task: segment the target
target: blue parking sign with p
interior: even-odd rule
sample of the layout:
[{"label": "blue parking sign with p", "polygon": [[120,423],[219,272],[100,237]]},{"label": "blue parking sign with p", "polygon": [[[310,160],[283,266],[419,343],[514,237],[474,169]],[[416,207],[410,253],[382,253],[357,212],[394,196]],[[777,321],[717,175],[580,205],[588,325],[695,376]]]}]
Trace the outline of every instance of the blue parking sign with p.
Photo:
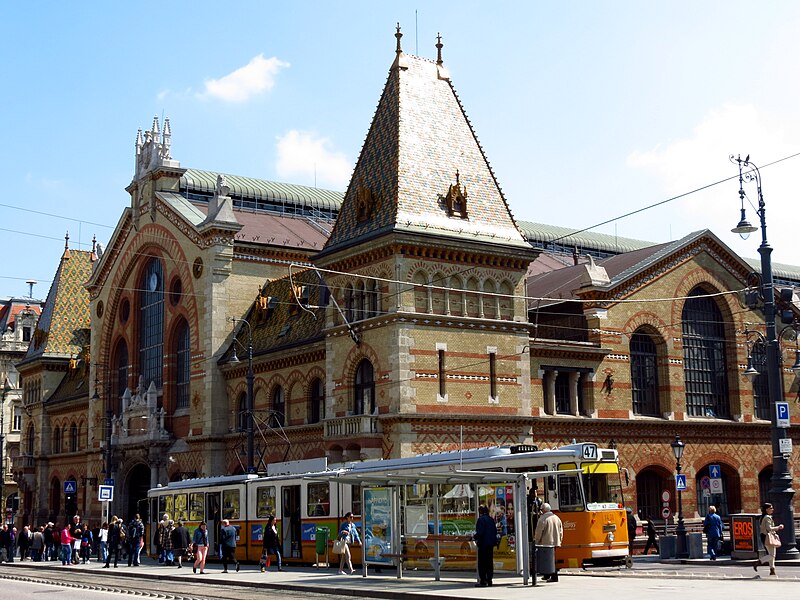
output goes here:
[{"label": "blue parking sign with p", "polygon": [[777,427],[782,428],[790,428],[789,403],[787,402],[775,402],[776,416],[776,423]]},{"label": "blue parking sign with p", "polygon": [[687,482],[685,474],[676,474],[675,478],[676,486],[676,491],[685,491],[687,488]]}]

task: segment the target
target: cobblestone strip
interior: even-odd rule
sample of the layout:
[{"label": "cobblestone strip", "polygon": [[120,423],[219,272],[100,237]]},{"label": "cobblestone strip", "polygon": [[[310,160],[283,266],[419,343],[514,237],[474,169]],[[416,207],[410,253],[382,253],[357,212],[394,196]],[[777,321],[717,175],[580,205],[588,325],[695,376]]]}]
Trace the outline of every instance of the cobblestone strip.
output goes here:
[{"label": "cobblestone strip", "polygon": [[23,582],[57,586],[118,594],[122,594],[133,595],[148,598],[154,598],[168,600],[203,600],[200,598],[157,592],[152,592],[101,585],[69,582],[43,577],[35,577],[5,574],[0,574],[0,579],[5,579]]}]

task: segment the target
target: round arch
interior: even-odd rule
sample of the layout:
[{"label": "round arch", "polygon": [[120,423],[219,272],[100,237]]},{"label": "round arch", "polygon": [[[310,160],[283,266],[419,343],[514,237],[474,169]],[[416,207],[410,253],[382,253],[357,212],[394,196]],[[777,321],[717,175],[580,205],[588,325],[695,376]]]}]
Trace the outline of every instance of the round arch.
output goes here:
[{"label": "round arch", "polygon": [[145,464],[139,463],[131,468],[127,475],[124,488],[122,488],[127,490],[126,504],[120,512],[127,515],[129,521],[135,514],[139,513],[146,524],[149,516],[148,511],[147,492],[150,487],[151,481],[151,468]]},{"label": "round arch", "polygon": [[[717,508],[717,512],[722,518],[741,511],[742,507],[740,478],[736,469],[725,463],[716,461],[712,463],[708,463],[696,471],[695,482],[697,512],[702,516],[707,514],[709,505],[713,505]],[[721,470],[722,490],[720,494],[713,493],[709,469],[712,464],[719,466]]]}]

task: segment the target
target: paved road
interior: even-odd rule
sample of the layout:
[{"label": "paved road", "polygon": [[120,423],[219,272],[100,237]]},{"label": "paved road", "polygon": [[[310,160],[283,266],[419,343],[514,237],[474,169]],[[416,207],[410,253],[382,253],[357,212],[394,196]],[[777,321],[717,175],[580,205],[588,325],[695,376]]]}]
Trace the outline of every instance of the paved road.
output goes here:
[{"label": "paved road", "polygon": [[[178,569],[159,566],[149,560],[137,568],[101,569],[98,563],[64,567],[56,563],[33,563],[29,562],[0,565],[0,598],[37,598],[42,592],[38,586],[43,582],[59,583],[61,587],[51,589],[72,598],[75,591],[82,600],[92,600],[85,590],[180,600],[251,600],[281,597],[288,600],[301,597],[305,599],[351,597],[398,599],[452,598],[514,600],[529,600],[539,594],[553,600],[574,600],[581,597],[597,600],[617,600],[628,597],[645,600],[706,597],[711,598],[728,598],[744,595],[760,599],[779,593],[793,598],[800,587],[800,566],[779,566],[779,577],[768,577],[763,571],[757,575],[748,565],[741,566],[728,561],[690,561],[686,564],[662,563],[652,559],[638,559],[633,569],[603,569],[563,571],[558,584],[540,583],[537,587],[523,586],[521,578],[513,575],[497,575],[493,588],[474,588],[474,574],[444,572],[441,581],[435,581],[431,572],[408,572],[402,580],[397,579],[393,571],[384,570],[382,574],[339,576],[335,570],[291,567],[281,572],[260,573],[254,566],[243,566],[241,573],[222,574],[219,565],[209,565],[207,575],[195,575],[190,568]],[[11,586],[21,585],[24,592],[10,594]]]}]

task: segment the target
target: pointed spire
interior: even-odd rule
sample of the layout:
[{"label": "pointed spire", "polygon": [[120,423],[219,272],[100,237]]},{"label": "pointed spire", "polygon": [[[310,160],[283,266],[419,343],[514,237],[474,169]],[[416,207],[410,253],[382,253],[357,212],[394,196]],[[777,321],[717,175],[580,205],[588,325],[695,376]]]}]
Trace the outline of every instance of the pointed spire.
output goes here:
[{"label": "pointed spire", "polygon": [[440,33],[437,33],[437,42],[436,46],[437,50],[437,65],[441,65],[443,64],[442,53],[443,43],[442,45],[441,37]]},{"label": "pointed spire", "polygon": [[65,235],[65,247],[64,252],[62,256],[62,259],[69,259],[70,257],[69,240],[69,235],[68,230]]},{"label": "pointed spire", "polygon": [[399,21],[396,26],[396,31],[395,36],[397,41],[396,52],[398,55],[402,53],[401,42],[402,35],[399,23]]},{"label": "pointed spire", "polygon": [[168,160],[171,159],[170,151],[171,139],[171,129],[170,124],[169,117],[165,117],[163,126],[162,145],[161,154],[163,158]]},{"label": "pointed spire", "polygon": [[143,143],[142,133],[142,129],[140,127],[137,131],[135,146],[136,148],[136,155],[140,154]]},{"label": "pointed spire", "polygon": [[152,139],[157,142],[159,140],[160,134],[159,124],[157,114],[153,120],[153,124],[151,129]]}]

